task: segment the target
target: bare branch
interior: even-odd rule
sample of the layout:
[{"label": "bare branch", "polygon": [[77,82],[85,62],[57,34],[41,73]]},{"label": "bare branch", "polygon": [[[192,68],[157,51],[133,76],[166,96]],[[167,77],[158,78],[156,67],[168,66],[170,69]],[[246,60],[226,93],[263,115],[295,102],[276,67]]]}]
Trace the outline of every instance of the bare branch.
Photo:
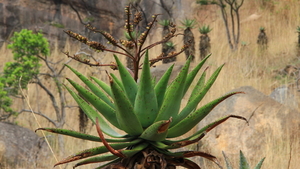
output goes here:
[{"label": "bare branch", "polygon": [[52,119],[44,114],[39,112],[33,111],[27,109],[23,109],[18,112],[20,114],[24,112],[31,112],[42,117],[46,119],[56,127],[57,127],[57,123]]}]

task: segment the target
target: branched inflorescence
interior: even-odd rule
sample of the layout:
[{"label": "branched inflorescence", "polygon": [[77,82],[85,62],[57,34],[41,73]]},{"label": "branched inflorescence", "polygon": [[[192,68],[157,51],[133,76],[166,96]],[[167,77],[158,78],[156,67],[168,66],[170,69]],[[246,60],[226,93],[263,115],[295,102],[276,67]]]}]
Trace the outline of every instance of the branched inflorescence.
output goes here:
[{"label": "branched inflorescence", "polygon": [[[127,6],[125,9],[125,16],[126,14],[125,22],[125,26],[124,26],[127,38],[127,40],[125,39],[116,40],[111,34],[107,32],[102,30],[98,30],[90,24],[87,24],[86,27],[90,30],[95,33],[99,33],[107,40],[109,44],[121,50],[113,50],[108,48],[104,45],[99,42],[89,40],[88,38],[81,35],[73,32],[69,30],[65,31],[69,36],[87,45],[93,49],[98,52],[103,52],[104,51],[125,56],[131,59],[133,63],[133,69],[134,79],[137,80],[138,76],[138,70],[141,69],[141,65],[139,64],[141,57],[145,55],[146,50],[150,49],[156,46],[166,42],[179,34],[176,34],[176,26],[174,23],[170,23],[171,28],[170,33],[161,40],[151,44],[145,47],[143,47],[145,43],[151,29],[153,29],[154,25],[157,21],[158,14],[152,15],[152,20],[148,23],[145,31],[141,33],[138,32],[139,25],[142,20],[142,14],[140,11],[136,11],[134,15],[132,15],[131,7]],[[66,52],[66,55],[71,58],[82,63],[84,63],[90,66],[112,66],[112,64],[101,64],[97,62],[92,64],[88,59],[82,59],[77,56],[70,56],[68,52]],[[185,50],[187,45],[183,45],[185,46],[178,52],[169,53],[167,57],[162,57],[160,56],[154,59],[149,59],[151,65],[166,58],[174,57],[180,54],[184,50]]]}]

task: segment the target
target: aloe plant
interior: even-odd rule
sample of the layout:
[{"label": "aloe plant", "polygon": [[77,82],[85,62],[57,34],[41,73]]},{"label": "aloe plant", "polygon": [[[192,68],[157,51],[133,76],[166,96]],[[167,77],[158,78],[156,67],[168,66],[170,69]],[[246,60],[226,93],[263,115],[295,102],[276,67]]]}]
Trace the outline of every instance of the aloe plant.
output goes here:
[{"label": "aloe plant", "polygon": [[[163,59],[162,62],[164,63],[168,63],[176,61],[176,57],[172,57],[170,58],[167,56],[172,55],[172,52],[175,52],[175,46],[172,41],[169,41],[162,44],[162,53],[163,57],[166,57],[166,59]],[[168,36],[170,33],[170,29],[173,29],[175,26],[175,24],[169,20],[168,19],[164,19],[158,22],[161,26],[163,26],[162,36],[163,38]]]},{"label": "aloe plant", "polygon": [[197,20],[191,19],[186,19],[182,21],[181,22],[181,23],[183,26],[184,31],[183,40],[185,44],[188,44],[188,48],[185,51],[186,58],[187,60],[190,56],[191,57],[193,61],[195,57],[195,39],[192,31],[191,30],[195,27],[196,21]]},{"label": "aloe plant", "polygon": [[201,33],[199,46],[200,54],[200,58],[203,59],[204,59],[206,55],[208,55],[209,52],[210,54],[210,47],[211,49],[210,40],[210,36],[209,38],[208,34],[212,29],[208,26],[210,25],[203,25],[200,29],[199,27],[199,32]]},{"label": "aloe plant", "polygon": [[[240,156],[239,169],[250,169],[250,166],[247,160],[242,151],[240,151]],[[225,153],[223,152],[222,151],[226,164],[226,168],[229,169],[233,169],[232,165],[229,160]],[[261,169],[263,163],[265,159],[265,158],[266,157],[262,158],[254,168],[255,169]]]},{"label": "aloe plant", "polygon": [[258,36],[257,43],[259,45],[259,49],[262,50],[268,49],[267,48],[268,42],[268,38],[265,32],[265,28],[264,27],[260,27],[260,32]]},{"label": "aloe plant", "polygon": [[[87,26],[91,29],[102,34],[115,46],[124,49],[124,53],[113,51],[116,53],[132,58],[135,68],[132,73],[126,68],[116,55],[114,54],[115,64],[104,64],[94,63],[72,56],[67,53],[67,56],[91,66],[109,66],[114,69],[117,69],[120,75],[120,79],[113,74],[109,74],[109,85],[95,77],[88,78],[70,66],[66,66],[80,78],[84,85],[80,85],[71,79],[67,79],[73,88],[67,85],[65,87],[88,117],[95,124],[99,137],[65,129],[47,128],[41,128],[37,129],[91,141],[103,142],[103,146],[89,149],[76,153],[55,164],[55,166],[83,159],[74,166],[75,167],[91,163],[108,162],[98,168],[137,169],[144,169],[157,168],[172,169],[181,166],[191,169],[199,169],[200,167],[188,157],[201,156],[218,164],[216,157],[207,153],[199,151],[184,151],[174,152],[170,150],[187,146],[191,144],[196,143],[206,135],[211,130],[230,118],[246,119],[240,116],[230,115],[219,119],[211,123],[189,136],[182,137],[207,116],[214,107],[227,98],[240,92],[229,93],[204,105],[203,107],[197,108],[199,103],[211,87],[222,69],[223,65],[216,69],[209,79],[206,82],[206,68],[202,73],[194,88],[191,85],[201,68],[210,56],[208,56],[189,72],[191,59],[188,59],[184,66],[173,81],[169,84],[169,80],[173,67],[172,65],[165,73],[158,82],[154,82],[150,72],[150,66],[159,60],[163,60],[163,56],[153,59],[149,59],[148,49],[156,45],[161,44],[176,36],[175,31],[171,31],[170,36],[149,46],[143,47],[144,42],[147,36],[149,31],[156,20],[157,15],[154,15],[146,32],[142,33],[138,38],[134,38],[130,41],[117,41],[104,31],[97,31],[94,27]],[[91,41],[82,36],[67,30],[68,35],[98,50],[113,52],[104,45],[97,42]],[[130,37],[132,32],[130,24],[135,24],[129,21],[130,15],[130,8],[126,7],[125,11],[128,18],[126,22],[126,30]],[[121,42],[124,46],[130,43],[136,50],[135,55],[133,55],[117,43]],[[180,110],[181,103],[188,90],[192,90],[192,94],[189,97],[188,103]],[[124,131],[127,134],[120,134],[114,128]],[[140,67],[141,71],[140,79],[137,78]],[[181,51],[172,55],[180,54],[185,48],[185,46]],[[143,56],[143,64],[139,63]]]}]

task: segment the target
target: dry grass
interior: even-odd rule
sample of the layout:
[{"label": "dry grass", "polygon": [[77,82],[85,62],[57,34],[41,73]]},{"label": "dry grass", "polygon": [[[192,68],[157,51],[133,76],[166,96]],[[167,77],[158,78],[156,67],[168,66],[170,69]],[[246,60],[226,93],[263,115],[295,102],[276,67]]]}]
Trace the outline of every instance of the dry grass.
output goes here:
[{"label": "dry grass", "polygon": [[[229,49],[222,20],[219,18],[206,22],[214,29],[210,32],[212,51],[213,55],[207,64],[210,66],[209,73],[221,64],[226,63],[226,65],[209,93],[203,102],[207,102],[235,88],[242,86],[252,86],[267,95],[270,94],[273,88],[284,84],[285,80],[274,80],[272,71],[278,69],[282,69],[285,65],[290,64],[294,65],[300,63],[296,55],[295,44],[297,40],[296,28],[300,23],[299,10],[300,12],[300,5],[298,0],[276,1],[275,6],[269,5],[264,8],[260,6],[259,0],[254,1],[246,1],[241,10],[241,20],[246,20],[241,25],[241,42],[246,42],[246,46],[240,47],[237,51],[233,52]],[[39,109],[49,116],[54,117],[51,105],[42,92],[33,85],[29,85],[29,96],[33,109]],[[64,137],[65,149],[60,159],[81,150],[97,146],[99,143],[87,142],[67,137]],[[289,155],[290,151],[298,152],[300,138],[295,138],[298,144],[292,144],[292,150],[288,140],[280,142],[277,147],[269,147],[267,153],[275,153],[284,156]],[[256,39],[261,26],[265,27],[269,40],[268,50],[263,55],[257,51]],[[64,128],[78,131],[78,112],[77,108],[70,108],[67,113],[67,120]],[[35,130],[38,126],[33,117],[29,114],[22,113],[15,121],[20,125]],[[278,160],[266,163],[263,168],[287,168],[286,162]],[[78,68],[83,74],[91,74],[95,69],[72,62],[71,65]],[[1,57],[1,63],[5,63],[7,58],[12,58],[10,51],[2,47],[1,52],[5,57]],[[56,136],[48,133],[47,136],[53,148],[57,150]],[[73,45],[74,42],[68,42],[66,46],[67,50],[76,52],[79,46]],[[38,121],[45,127],[54,127],[43,118],[38,117]],[[97,70],[97,76],[105,78],[104,67]],[[104,61],[110,60],[111,56],[104,57],[102,53],[94,55]],[[49,157],[45,162],[51,167],[55,162],[54,158]],[[65,56],[54,50],[51,57],[60,58]],[[200,35],[195,28],[194,33],[196,38],[196,50],[198,45]],[[90,123],[88,133],[97,135],[94,128]],[[298,160],[292,159],[290,168],[295,168]],[[257,19],[246,18],[255,13],[261,16]],[[181,45],[181,38],[176,41],[178,49]],[[75,105],[75,104],[69,96],[68,99],[69,103]],[[178,60],[183,61],[185,56],[182,54]],[[68,75],[68,77],[75,79],[73,75]],[[271,141],[275,141],[270,139],[270,145],[274,145]],[[71,168],[72,165],[67,165],[66,168]],[[201,20],[195,13],[196,19]],[[158,52],[151,52],[151,54],[158,54]],[[160,37],[160,31],[156,34]],[[200,55],[198,50],[196,56]]]}]

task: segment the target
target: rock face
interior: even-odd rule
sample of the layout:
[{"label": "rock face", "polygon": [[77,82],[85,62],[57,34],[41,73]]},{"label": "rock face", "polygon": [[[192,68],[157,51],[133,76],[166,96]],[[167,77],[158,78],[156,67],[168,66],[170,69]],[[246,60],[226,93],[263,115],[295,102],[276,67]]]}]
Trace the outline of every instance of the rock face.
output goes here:
[{"label": "rock face", "polygon": [[[291,168],[297,168],[297,161],[300,157],[299,140],[295,140],[294,138],[299,138],[300,134],[300,114],[299,112],[284,105],[267,96],[251,87],[245,86],[229,92],[240,91],[246,92],[243,94],[238,94],[227,99],[216,107],[213,110],[199,125],[199,128],[221,117],[232,114],[242,116],[248,119],[249,125],[244,121],[236,119],[230,119],[224,123],[209,132],[207,135],[198,146],[199,150],[207,152],[217,156],[220,161],[223,159],[221,151],[225,151],[236,168],[239,161],[239,150],[242,150],[253,167],[261,158],[266,157],[265,164],[267,166],[274,166],[274,168],[286,168],[289,164]],[[208,160],[202,160],[205,162]]]},{"label": "rock face", "polygon": [[[163,75],[171,65],[172,65],[175,63],[169,63],[165,64],[158,65],[155,67],[151,67],[151,75],[156,78],[156,81],[158,81]],[[176,77],[178,73],[184,65],[184,63],[182,62],[176,62],[174,66],[169,81],[170,82]]]},{"label": "rock face", "polygon": [[[63,0],[0,0],[0,38],[2,42],[7,41],[14,31],[19,31],[24,28],[38,31],[42,31],[50,41],[50,44],[55,44],[51,42],[59,42],[58,46],[63,48],[67,37],[63,30],[69,29],[78,33],[86,35],[88,32],[82,23],[91,23],[98,28],[117,35],[119,34],[119,29],[123,26],[123,22],[119,22],[123,16],[123,9],[126,1],[108,1],[104,0],[98,1],[93,0],[91,1]],[[102,41],[101,36],[95,35],[91,39]],[[77,13],[79,14],[80,18],[78,17]]]},{"label": "rock face", "polygon": [[4,167],[5,168],[14,168],[17,166],[30,166],[39,168],[47,164],[43,164],[45,161],[41,159],[43,159],[51,154],[44,140],[39,137],[32,131],[28,129],[15,125],[7,123],[0,122],[0,168]]},{"label": "rock face", "polygon": [[[67,36],[62,30],[71,30],[86,36],[93,40],[106,43],[106,40],[98,34],[92,34],[84,27],[83,23],[90,23],[97,28],[108,32],[117,37],[123,36],[123,32],[124,20],[124,8],[130,1],[124,0],[120,1],[112,0],[91,0],[87,1],[69,0],[0,0],[0,47],[9,40],[13,33],[22,29],[29,29],[37,31],[42,31],[53,46],[58,41],[58,47],[63,50]],[[152,14],[163,14],[160,18],[164,19],[177,18],[185,16],[189,14],[191,10],[183,10],[183,8],[189,8],[192,0],[188,0],[182,4],[181,0],[173,0],[163,1],[159,0],[147,1],[146,0],[142,1],[134,1],[133,5],[138,9],[141,10],[146,19],[141,22],[144,28],[151,19]],[[131,14],[134,15],[134,10]]]}]

